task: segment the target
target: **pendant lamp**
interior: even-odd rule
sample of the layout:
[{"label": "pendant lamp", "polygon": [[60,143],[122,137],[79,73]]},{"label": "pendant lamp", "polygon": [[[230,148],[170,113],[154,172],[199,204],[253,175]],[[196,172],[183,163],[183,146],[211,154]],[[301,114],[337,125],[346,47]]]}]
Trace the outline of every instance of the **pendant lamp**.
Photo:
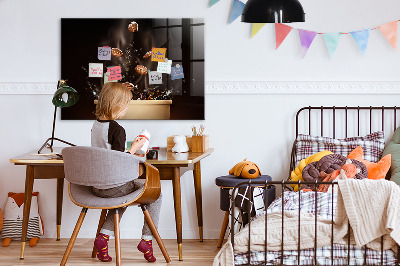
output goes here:
[{"label": "pendant lamp", "polygon": [[71,87],[67,85],[65,80],[60,80],[57,85],[57,89],[52,98],[52,102],[55,107],[54,112],[53,123],[52,136],[46,140],[38,152],[40,154],[42,150],[46,147],[53,151],[53,144],[54,140],[67,144],[71,146],[75,146],[75,145],[64,140],[54,137],[55,130],[55,126],[57,107],[63,108],[64,107],[69,107],[75,104],[79,99],[79,95],[77,91]]},{"label": "pendant lamp", "polygon": [[242,22],[251,23],[282,23],[301,22],[305,22],[305,16],[303,8],[301,4],[298,0],[249,0],[245,5],[242,14]]}]

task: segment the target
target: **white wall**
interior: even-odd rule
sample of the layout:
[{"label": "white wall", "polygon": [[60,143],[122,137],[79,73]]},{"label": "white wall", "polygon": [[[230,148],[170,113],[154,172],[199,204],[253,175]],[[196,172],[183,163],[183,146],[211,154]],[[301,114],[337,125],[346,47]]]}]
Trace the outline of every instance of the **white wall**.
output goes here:
[{"label": "white wall", "polygon": [[[273,25],[267,25],[250,41],[251,26],[237,21],[231,25],[227,24],[231,0],[222,0],[211,9],[207,8],[208,0],[141,0],[118,1],[118,8],[111,1],[97,0],[78,1],[22,0],[0,0],[0,83],[29,82],[56,82],[60,77],[60,17],[206,17],[206,81],[399,81],[398,69],[399,53],[392,50],[380,32],[372,31],[367,55],[363,57],[349,35],[343,36],[334,59],[330,60],[321,36],[317,37],[305,59],[301,59],[298,32],[292,32],[278,51],[274,50],[275,42]],[[399,95],[361,95],[350,94],[340,95],[333,92],[329,95],[307,94],[278,94],[224,95],[206,94],[206,123],[211,145],[216,151],[202,162],[203,204],[205,238],[218,238],[223,215],[219,208],[219,192],[214,182],[215,177],[226,174],[235,163],[246,157],[258,163],[263,174],[270,174],[276,181],[284,178],[288,170],[290,147],[294,137],[294,114],[300,107],[311,105],[398,105]],[[4,207],[8,191],[20,192],[24,190],[25,167],[12,165],[8,162],[9,158],[37,149],[51,133],[52,114],[51,95],[22,95],[2,94],[0,98],[0,207]],[[372,0],[330,1],[303,0],[307,23],[293,25],[305,29],[322,31],[347,31],[373,27],[397,19],[400,2],[385,0],[378,3]],[[153,146],[165,146],[167,136],[178,133],[189,134],[193,121],[121,121],[131,139],[142,129],[146,128],[152,132]],[[55,237],[56,180],[40,180],[35,182],[34,190],[40,192],[40,209],[46,228],[46,237]],[[183,238],[197,238],[197,221],[192,176],[187,172],[182,178]],[[91,121],[65,121],[57,120],[56,136],[79,145],[89,145]],[[171,182],[163,180],[162,187],[164,198],[159,229],[163,238],[175,238],[175,227]],[[142,217],[138,208],[131,208],[121,222],[123,238],[140,238]],[[70,237],[80,209],[71,203],[65,190],[61,237]],[[93,237],[97,224],[99,212],[90,210],[79,237]]]}]

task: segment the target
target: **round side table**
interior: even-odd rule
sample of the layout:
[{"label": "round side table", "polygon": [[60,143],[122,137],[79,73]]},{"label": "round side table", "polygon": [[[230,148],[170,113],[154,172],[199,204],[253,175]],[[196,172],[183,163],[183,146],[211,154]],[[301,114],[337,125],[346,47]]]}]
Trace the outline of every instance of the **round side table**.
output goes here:
[{"label": "round side table", "polygon": [[[217,246],[219,248],[221,247],[223,242],[226,231],[228,225],[230,212],[230,190],[240,183],[245,182],[250,180],[253,181],[261,181],[265,182],[266,180],[273,181],[271,177],[267,175],[262,175],[254,179],[247,179],[230,175],[225,176],[216,177],[215,181],[216,185],[220,187],[220,209],[225,212],[224,220],[223,221],[219,239]],[[268,190],[268,197],[267,206],[274,201],[275,197],[275,187],[271,186]]]}]

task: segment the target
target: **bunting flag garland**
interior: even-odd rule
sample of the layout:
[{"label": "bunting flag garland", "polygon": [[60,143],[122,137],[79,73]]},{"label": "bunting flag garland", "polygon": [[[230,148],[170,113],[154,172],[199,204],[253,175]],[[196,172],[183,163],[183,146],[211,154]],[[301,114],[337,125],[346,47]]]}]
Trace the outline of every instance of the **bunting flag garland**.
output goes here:
[{"label": "bunting flag garland", "polygon": [[351,32],[351,33],[359,48],[363,55],[365,55],[366,49],[367,49],[370,32],[370,29],[366,29],[364,30]]},{"label": "bunting flag garland", "polygon": [[[391,22],[375,27],[358,31],[329,33],[317,32],[295,28],[281,23],[275,23],[276,45],[277,50],[292,30],[298,30],[299,32],[300,40],[302,48],[302,57],[304,58],[316,35],[319,34],[323,36],[328,52],[331,58],[333,58],[339,43],[341,35],[346,34],[351,34],[362,54],[365,55],[367,49],[371,30],[380,30],[395,51],[397,48],[398,20],[396,20]],[[242,0],[233,0],[231,12],[229,18],[229,25],[240,16],[243,11],[245,4]],[[252,23],[252,29],[251,38],[253,38],[263,27],[266,23]],[[210,0],[209,7],[213,6],[221,0]]]},{"label": "bunting flag garland", "polygon": [[300,29],[298,30],[299,32],[300,40],[302,48],[302,58],[304,58],[315,37],[317,33],[318,32],[309,31]]},{"label": "bunting flag garland", "polygon": [[387,23],[378,27],[379,29],[383,34],[395,51],[397,48],[397,39],[398,25],[398,21],[392,21],[394,22]]},{"label": "bunting flag garland", "polygon": [[231,23],[235,20],[240,16],[241,16],[243,10],[245,5],[244,3],[238,0],[233,0],[233,4],[231,14],[230,16],[229,23]]},{"label": "bunting flag garland", "polygon": [[278,48],[285,39],[292,29],[293,28],[284,24],[279,23],[275,23],[276,41],[276,49],[278,49]]},{"label": "bunting flag garland", "polygon": [[210,7],[211,7],[215,4],[221,0],[210,0],[209,8]]},{"label": "bunting flag garland", "polygon": [[253,38],[266,23],[252,23],[252,31],[251,38]]},{"label": "bunting flag garland", "polygon": [[342,34],[340,33],[325,33],[323,35],[328,51],[332,59],[337,48],[339,41],[340,38]]}]

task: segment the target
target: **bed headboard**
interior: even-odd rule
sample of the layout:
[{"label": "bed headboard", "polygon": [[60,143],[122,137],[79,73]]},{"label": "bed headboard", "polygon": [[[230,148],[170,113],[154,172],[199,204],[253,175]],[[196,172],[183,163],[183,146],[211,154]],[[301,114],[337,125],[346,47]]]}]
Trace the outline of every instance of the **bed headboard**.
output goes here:
[{"label": "bed headboard", "polygon": [[[335,138],[342,138],[366,135],[379,130],[383,131],[386,139],[390,138],[392,134],[398,125],[397,117],[399,117],[396,112],[400,111],[400,107],[393,106],[389,107],[384,106],[378,107],[372,106],[366,107],[356,106],[331,106],[327,107],[321,106],[318,107],[312,106],[300,108],[296,115],[296,137],[300,134],[305,134],[317,136],[323,136]],[[295,144],[294,142],[291,157],[290,172],[296,167],[295,162]]]}]

